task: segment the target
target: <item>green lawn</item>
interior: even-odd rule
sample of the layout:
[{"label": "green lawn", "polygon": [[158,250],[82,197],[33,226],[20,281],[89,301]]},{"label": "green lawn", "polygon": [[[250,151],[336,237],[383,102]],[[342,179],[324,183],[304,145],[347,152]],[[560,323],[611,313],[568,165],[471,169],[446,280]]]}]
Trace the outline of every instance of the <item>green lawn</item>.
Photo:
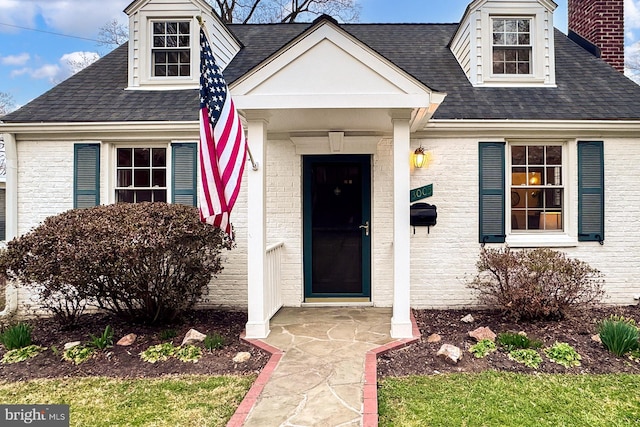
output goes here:
[{"label": "green lawn", "polygon": [[0,382],[0,403],[15,404],[70,404],[70,426],[224,426],[230,418],[255,379],[255,376],[240,377],[236,376],[209,377],[205,376],[185,376],[154,379],[138,379],[80,378],[45,380],[12,383]]},{"label": "green lawn", "polygon": [[640,426],[640,376],[627,374],[605,375],[530,375],[487,372],[479,374],[455,374],[385,379],[380,382],[379,395],[380,426],[529,426],[533,427],[552,426],[587,426],[591,427]]}]

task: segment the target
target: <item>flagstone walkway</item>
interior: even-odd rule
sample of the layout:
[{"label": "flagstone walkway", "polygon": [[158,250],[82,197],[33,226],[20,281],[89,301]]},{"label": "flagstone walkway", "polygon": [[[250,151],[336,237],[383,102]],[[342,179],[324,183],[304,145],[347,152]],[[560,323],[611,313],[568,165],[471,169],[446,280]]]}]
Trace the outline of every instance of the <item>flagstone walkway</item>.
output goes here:
[{"label": "flagstone walkway", "polygon": [[[234,416],[229,425],[243,425],[247,427],[292,426],[339,426],[350,427],[363,426],[363,419],[365,394],[371,395],[374,415],[377,411],[375,391],[375,353],[368,352],[396,342],[389,335],[392,310],[385,308],[340,307],[324,308],[282,308],[271,321],[271,332],[268,338],[262,341],[273,348],[274,356],[261,375],[267,377],[262,384],[258,380],[239,409],[249,412],[243,416],[243,423],[237,424],[240,420]],[[373,373],[365,373],[365,359],[372,359]],[[372,388],[365,392],[366,375]]]}]

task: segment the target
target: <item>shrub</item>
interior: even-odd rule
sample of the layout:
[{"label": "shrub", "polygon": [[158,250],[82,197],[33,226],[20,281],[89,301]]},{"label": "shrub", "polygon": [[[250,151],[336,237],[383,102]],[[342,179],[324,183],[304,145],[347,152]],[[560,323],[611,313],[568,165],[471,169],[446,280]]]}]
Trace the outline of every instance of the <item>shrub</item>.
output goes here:
[{"label": "shrub", "polygon": [[482,339],[468,350],[477,358],[484,358],[490,353],[496,350],[496,345],[492,340],[488,339]]},{"label": "shrub", "polygon": [[168,342],[152,346],[140,353],[141,359],[147,362],[151,363],[155,363],[159,361],[166,361],[170,357],[174,355],[177,350],[177,347],[174,347],[172,343]]},{"label": "shrub", "polygon": [[0,343],[2,343],[7,350],[12,350],[26,347],[32,344],[32,327],[26,323],[20,322],[5,329],[0,335]]},{"label": "shrub", "polygon": [[639,331],[633,319],[629,319],[619,316],[611,316],[598,324],[598,330],[601,341],[607,349],[619,357],[629,352],[639,348]]},{"label": "shrub", "polygon": [[545,248],[531,250],[513,251],[508,248],[502,249],[482,249],[477,266],[478,274],[466,285],[477,292],[479,301],[488,306],[500,309],[507,315],[515,319],[535,320],[544,319],[558,319],[564,317],[568,312],[589,308],[599,301],[604,294],[603,283],[600,272],[582,261],[568,258],[564,253]]},{"label": "shrub", "polygon": [[0,257],[0,271],[39,292],[42,305],[65,323],[74,323],[82,312],[85,303],[114,313],[128,320],[152,323],[172,320],[186,310],[190,309],[201,296],[213,276],[222,270],[220,251],[232,248],[232,242],[218,229],[201,222],[196,208],[177,204],[155,203],[121,203],[84,209],[76,209],[48,218],[34,230],[10,242]]},{"label": "shrub", "polygon": [[532,349],[518,349],[510,351],[508,357],[513,360],[526,366],[534,369],[538,368],[542,362],[542,359],[540,355],[536,350]]},{"label": "shrub", "polygon": [[175,352],[174,356],[179,360],[183,362],[189,362],[196,363],[202,356],[202,352],[200,348],[196,346],[192,345],[187,345],[178,348]]},{"label": "shrub", "polygon": [[566,343],[555,342],[554,345],[544,350],[545,353],[550,360],[567,368],[572,367],[576,367],[581,365],[580,361],[581,357],[576,351],[573,347]]},{"label": "shrub", "polygon": [[96,350],[94,348],[87,346],[78,345],[68,349],[64,351],[63,355],[63,359],[71,362],[78,365],[90,359],[94,355]]},{"label": "shrub", "polygon": [[541,348],[543,344],[541,341],[537,340],[531,339],[525,335],[520,334],[512,332],[499,333],[497,337],[497,342],[507,351],[511,351],[517,349],[527,349],[532,348],[534,349]]},{"label": "shrub", "polygon": [[45,348],[35,345],[30,345],[23,347],[14,349],[9,351],[5,354],[0,362],[3,364],[11,364],[21,362],[37,356],[41,351],[45,350]]},{"label": "shrub", "polygon": [[206,336],[203,342],[204,349],[211,351],[223,348],[225,344],[225,341],[223,336],[217,333],[215,333]]}]

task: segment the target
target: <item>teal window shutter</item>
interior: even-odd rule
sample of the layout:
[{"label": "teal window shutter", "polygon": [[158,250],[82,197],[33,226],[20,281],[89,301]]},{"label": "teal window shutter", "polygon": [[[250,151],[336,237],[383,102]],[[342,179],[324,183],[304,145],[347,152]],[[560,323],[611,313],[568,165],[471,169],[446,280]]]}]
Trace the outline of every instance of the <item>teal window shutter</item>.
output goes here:
[{"label": "teal window shutter", "polygon": [[505,243],[505,230],[505,143],[496,143],[480,142],[479,147],[479,238],[480,243]]},{"label": "teal window shutter", "polygon": [[172,203],[185,204],[183,205],[197,206],[197,143],[174,143],[172,146]]},{"label": "teal window shutter", "polygon": [[85,208],[100,205],[100,144],[74,144],[74,194],[73,198],[74,204],[74,208]]},{"label": "teal window shutter", "polygon": [[578,141],[578,241],[597,241],[602,244],[604,240],[604,167],[603,141]]}]

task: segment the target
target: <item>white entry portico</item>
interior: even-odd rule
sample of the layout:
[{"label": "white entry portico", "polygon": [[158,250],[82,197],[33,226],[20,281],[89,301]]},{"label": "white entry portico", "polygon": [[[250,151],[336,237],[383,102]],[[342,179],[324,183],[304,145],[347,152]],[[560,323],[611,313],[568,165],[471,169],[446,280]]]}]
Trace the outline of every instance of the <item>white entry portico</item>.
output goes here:
[{"label": "white entry portico", "polygon": [[[269,142],[273,139],[290,141],[300,159],[307,155],[371,155],[374,163],[380,140],[392,140],[392,156],[383,160],[391,163],[388,167],[392,172],[392,240],[389,248],[384,249],[374,243],[372,257],[388,256],[386,268],[393,270],[393,312],[391,333],[394,338],[409,338],[412,333],[410,318],[410,246],[409,238],[410,142],[411,130],[423,126],[444,99],[445,94],[433,91],[345,32],[329,17],[321,17],[306,31],[233,84],[231,90],[236,106],[246,120],[248,142],[259,170],[247,170],[248,320],[245,331],[248,338],[265,338],[269,333],[269,320],[273,312],[266,287],[267,226],[269,222],[266,205],[269,198],[279,195],[266,193],[266,180],[270,158]],[[379,230],[374,220],[370,226],[374,241]],[[375,297],[377,281],[373,276],[370,291]],[[301,247],[296,255],[302,266],[303,252]],[[293,218],[302,230],[302,218]],[[299,291],[303,295],[303,284],[300,280]],[[380,180],[373,171],[372,181]]]}]

